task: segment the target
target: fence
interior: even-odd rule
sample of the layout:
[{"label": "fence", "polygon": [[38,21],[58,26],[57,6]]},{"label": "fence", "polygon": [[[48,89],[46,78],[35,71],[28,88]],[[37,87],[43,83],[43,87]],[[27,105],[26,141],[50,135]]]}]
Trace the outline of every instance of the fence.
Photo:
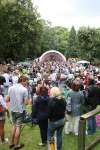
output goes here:
[{"label": "fence", "polygon": [[89,150],[95,147],[100,141],[100,137],[96,138],[90,145],[86,146],[85,143],[86,128],[86,121],[88,118],[97,114],[100,112],[100,106],[96,108],[96,109],[85,114],[80,117],[79,128],[78,144],[78,150]]}]

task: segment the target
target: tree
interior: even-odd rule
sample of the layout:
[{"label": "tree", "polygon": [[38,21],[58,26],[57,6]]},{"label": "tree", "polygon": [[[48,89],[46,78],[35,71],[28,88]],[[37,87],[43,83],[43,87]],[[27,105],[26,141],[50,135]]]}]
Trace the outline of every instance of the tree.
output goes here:
[{"label": "tree", "polygon": [[53,31],[54,29],[54,34],[53,38],[54,36],[54,42],[56,43],[54,43],[57,50],[58,50],[64,54],[67,48],[68,35],[69,33],[68,34],[68,29],[63,27],[57,26],[58,27],[54,27]]},{"label": "tree", "polygon": [[77,38],[76,31],[73,25],[69,33],[68,44],[68,48],[67,46],[68,52],[67,50],[67,55],[72,56],[76,56],[77,46]]},{"label": "tree", "polygon": [[90,60],[92,60],[92,58],[98,57],[96,56],[97,54],[98,48],[100,48],[100,36],[98,32],[97,32],[95,28],[91,28],[81,27],[78,32],[78,46],[80,50],[80,56],[84,58],[86,58]]},{"label": "tree", "polygon": [[32,10],[33,10],[33,5],[31,0],[14,0],[20,5],[21,5],[27,9]]},{"label": "tree", "polygon": [[99,28],[97,29],[96,30],[96,34],[97,34],[96,38],[95,49],[95,56],[98,60],[99,59],[100,62],[100,28]]},{"label": "tree", "polygon": [[36,8],[34,8],[31,10],[18,3],[15,2],[11,3],[9,2],[2,5],[0,5],[0,56],[6,58],[10,57],[13,58],[24,58],[29,56],[33,56],[41,50],[41,40],[42,26],[39,14],[37,12]]},{"label": "tree", "polygon": [[44,26],[42,38],[42,51],[43,49],[42,53],[43,52],[47,50],[54,49],[59,51],[63,53],[64,53],[67,47],[68,32],[67,28],[57,26],[55,27],[51,27],[51,24],[47,22],[46,25],[44,22]]}]

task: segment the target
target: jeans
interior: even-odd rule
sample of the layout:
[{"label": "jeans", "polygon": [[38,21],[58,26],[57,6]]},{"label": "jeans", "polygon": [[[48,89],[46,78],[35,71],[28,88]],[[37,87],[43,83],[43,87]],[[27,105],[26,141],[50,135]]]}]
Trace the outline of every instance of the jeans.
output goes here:
[{"label": "jeans", "polygon": [[47,143],[47,137],[48,123],[48,119],[43,119],[45,120],[39,120],[38,124],[40,129],[40,132],[42,143]]},{"label": "jeans", "polygon": [[62,148],[62,133],[64,125],[64,121],[65,123],[64,119],[60,119],[60,120],[53,122],[49,122],[48,125],[48,141],[50,142],[51,141],[53,136],[54,136],[55,130],[56,132],[57,146],[57,150],[61,150]]},{"label": "jeans", "polygon": [[87,131],[89,135],[90,133],[90,135],[95,133],[96,131],[96,120],[95,116],[91,116],[93,117],[89,117],[87,123]]},{"label": "jeans", "polygon": [[65,129],[64,127],[65,131],[65,134],[70,134],[68,133],[72,132],[76,135],[78,135],[79,129],[79,124],[80,116],[76,116],[68,115],[67,116],[68,121],[65,123]]}]

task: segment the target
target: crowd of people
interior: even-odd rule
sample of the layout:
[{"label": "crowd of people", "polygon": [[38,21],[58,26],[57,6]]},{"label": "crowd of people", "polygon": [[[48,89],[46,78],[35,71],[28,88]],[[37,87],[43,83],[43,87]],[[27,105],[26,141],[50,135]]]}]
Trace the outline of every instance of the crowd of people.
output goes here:
[{"label": "crowd of people", "polygon": [[[39,60],[35,60],[29,65],[23,65],[19,64],[15,65],[14,64],[10,65],[4,69],[0,76],[0,131],[1,143],[7,142],[4,135],[5,113],[9,118],[11,115],[12,122],[11,137],[9,140],[9,148],[15,150],[23,148],[25,144],[20,144],[20,137],[21,127],[23,123],[23,118],[25,114],[25,105],[31,104],[32,108],[31,110],[32,124],[38,124],[40,131],[41,142],[37,146],[44,146],[52,140],[52,138],[56,132],[57,146],[57,150],[62,150],[62,138],[63,128],[65,134],[73,134],[78,137],[79,131],[79,124],[80,116],[83,114],[93,110],[100,104],[100,69],[96,70],[94,65],[89,64],[85,65],[79,64],[73,61],[61,62],[54,61],[49,61],[41,63]],[[86,134],[93,135],[96,131],[96,118],[97,117],[93,116],[87,119],[87,125]]]}]

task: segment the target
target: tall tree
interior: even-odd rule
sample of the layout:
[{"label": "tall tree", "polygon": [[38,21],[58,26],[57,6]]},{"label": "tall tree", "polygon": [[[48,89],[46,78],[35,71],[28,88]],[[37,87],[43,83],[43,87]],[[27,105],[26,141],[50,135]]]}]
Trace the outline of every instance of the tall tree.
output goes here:
[{"label": "tall tree", "polygon": [[41,45],[40,41],[41,37],[42,27],[41,21],[36,9],[34,8],[31,10],[15,2],[16,3],[11,3],[9,2],[4,5],[0,5],[0,54],[1,56],[6,58],[10,57],[13,58],[17,57],[20,58],[27,57],[28,55],[32,56],[36,55],[36,51],[38,53],[41,49]]},{"label": "tall tree", "polygon": [[51,27],[51,25],[52,24],[48,23],[44,25],[44,27],[42,39],[42,50],[44,51],[48,50],[53,49],[57,50],[63,53],[64,53],[67,47],[68,32],[67,28],[56,26],[58,27]]},{"label": "tall tree", "polygon": [[70,56],[75,56],[76,54],[75,55],[77,48],[77,38],[76,31],[73,25],[69,33],[68,43],[67,54]]},{"label": "tall tree", "polygon": [[32,0],[15,0],[18,4],[23,6],[27,9],[28,9],[32,10],[33,8]]},{"label": "tall tree", "polygon": [[64,54],[67,48],[68,34],[68,29],[63,27],[58,26],[53,28],[54,31],[53,40],[54,38],[53,42],[54,40],[54,44],[57,50],[58,50]]},{"label": "tall tree", "polygon": [[93,58],[98,57],[96,56],[97,54],[98,48],[100,48],[100,37],[99,33],[95,28],[91,28],[81,27],[78,32],[78,44],[80,51],[80,53],[81,57],[86,58],[90,60]]}]

